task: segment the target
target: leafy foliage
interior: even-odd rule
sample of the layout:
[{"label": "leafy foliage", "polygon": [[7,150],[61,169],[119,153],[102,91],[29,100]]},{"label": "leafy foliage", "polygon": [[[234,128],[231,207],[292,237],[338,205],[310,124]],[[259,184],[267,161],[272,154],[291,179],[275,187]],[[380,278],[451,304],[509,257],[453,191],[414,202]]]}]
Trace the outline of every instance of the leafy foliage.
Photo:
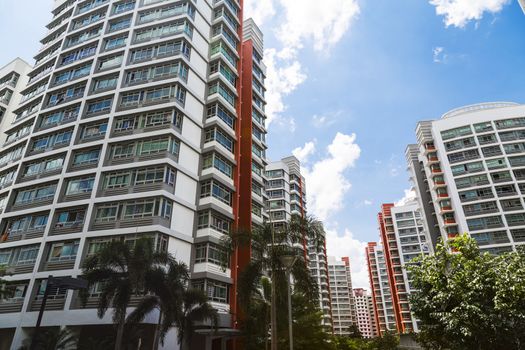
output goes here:
[{"label": "leafy foliage", "polygon": [[419,342],[428,349],[479,349],[510,350],[523,348],[525,341],[525,251],[521,250],[499,256],[494,256],[480,252],[476,242],[467,235],[463,235],[445,244],[438,244],[435,255],[418,258],[417,263],[409,267],[414,286],[418,291],[412,294],[410,299],[412,311],[422,324],[420,333],[417,337]]},{"label": "leafy foliage", "polygon": [[[311,304],[308,309],[309,315],[301,314],[305,323],[300,323],[306,327],[306,323],[321,329],[321,319],[319,311],[316,307],[318,300],[317,285],[310,275],[304,256],[302,248],[305,242],[318,245],[322,244],[324,237],[324,229],[321,222],[313,218],[303,218],[297,215],[293,215],[290,221],[283,228],[276,228],[271,222],[255,228],[249,232],[233,232],[223,243],[224,248],[229,252],[233,253],[237,248],[244,246],[250,246],[252,253],[252,258],[250,262],[239,275],[238,284],[238,303],[242,309],[242,316],[240,324],[243,335],[243,345],[246,350],[265,348],[270,333],[271,285],[275,286],[276,292],[277,318],[277,333],[282,341],[280,347],[288,346],[288,325],[287,278],[282,260],[283,256],[294,256],[296,260],[291,271],[294,282],[294,300],[306,300]],[[299,322],[295,314],[299,309],[294,307],[294,322]],[[301,349],[298,336],[294,348]],[[302,337],[307,336],[309,332],[305,331],[298,334]],[[268,272],[272,280],[263,277]],[[309,334],[317,334],[315,329]]]},{"label": "leafy foliage", "polygon": [[[168,253],[155,252],[152,239],[145,237],[136,241],[133,247],[122,241],[113,241],[104,246],[99,252],[88,258],[84,265],[83,272],[84,277],[88,282],[90,288],[99,283],[101,291],[98,301],[97,313],[101,319],[109,307],[113,307],[113,320],[117,325],[117,331],[115,345],[115,349],[121,349],[125,323],[126,311],[133,296],[143,296],[146,291],[146,281],[148,277],[157,267],[166,265],[170,259]],[[87,293],[81,293],[83,301],[85,304],[88,297]]]}]

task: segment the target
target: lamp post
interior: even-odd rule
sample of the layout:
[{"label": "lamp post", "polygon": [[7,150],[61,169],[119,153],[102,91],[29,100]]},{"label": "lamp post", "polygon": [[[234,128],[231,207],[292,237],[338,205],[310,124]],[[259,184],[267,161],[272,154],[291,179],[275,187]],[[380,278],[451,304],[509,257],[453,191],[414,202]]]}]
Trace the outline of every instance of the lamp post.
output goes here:
[{"label": "lamp post", "polygon": [[87,281],[80,278],[64,277],[57,277],[49,276],[46,283],[46,286],[41,305],[31,343],[30,350],[36,350],[36,342],[39,333],[42,320],[46,305],[47,299],[50,293],[51,287],[68,289],[75,290],[87,289],[88,285]]},{"label": "lamp post", "polygon": [[294,264],[298,257],[291,255],[284,255],[279,258],[286,271],[287,286],[288,306],[288,312],[289,334],[289,350],[293,350],[293,329],[292,314],[291,291],[291,283],[290,279],[291,275],[291,270]]}]

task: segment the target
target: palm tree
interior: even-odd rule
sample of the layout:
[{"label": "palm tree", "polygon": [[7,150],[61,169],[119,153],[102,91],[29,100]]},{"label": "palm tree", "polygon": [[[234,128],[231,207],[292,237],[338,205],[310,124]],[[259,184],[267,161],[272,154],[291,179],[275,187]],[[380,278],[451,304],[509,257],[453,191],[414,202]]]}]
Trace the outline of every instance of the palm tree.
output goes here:
[{"label": "palm tree", "polygon": [[[290,221],[283,226],[277,227],[271,222],[256,227],[251,231],[247,232],[243,231],[234,232],[223,240],[224,247],[232,252],[240,247],[250,245],[252,253],[252,259],[239,274],[238,287],[238,304],[242,309],[243,315],[252,315],[258,306],[258,297],[261,279],[265,273],[270,274],[272,291],[271,296],[271,324],[276,328],[277,320],[277,304],[280,310],[287,310],[287,283],[285,269],[281,258],[285,256],[295,256],[297,260],[291,270],[296,288],[312,300],[317,299],[317,285],[310,275],[305,259],[304,247],[308,244],[319,246],[324,242],[324,229],[321,222],[312,217],[304,218],[298,215],[292,215]],[[244,327],[245,341],[244,346],[248,349],[255,349],[261,341],[253,338],[253,330],[246,329],[252,320],[240,320]],[[272,333],[272,350],[277,346],[277,328]],[[286,320],[288,316],[284,315],[281,319]],[[257,334],[265,334],[260,330]],[[277,291],[285,291],[278,294]],[[281,322],[284,326],[287,322]],[[259,317],[264,315],[259,313]]]},{"label": "palm tree", "polygon": [[[120,350],[122,346],[122,339],[124,331],[126,312],[132,297],[145,294],[146,276],[156,267],[166,265],[170,259],[169,253],[155,252],[152,239],[148,237],[138,239],[132,247],[123,241],[112,241],[92,256],[88,258],[84,265],[83,274],[91,288],[98,284],[101,290],[97,310],[99,319],[103,317],[109,307],[113,307],[113,321],[117,326],[117,332],[115,342],[115,350]],[[88,297],[87,293],[81,293],[85,305]]]},{"label": "palm tree", "polygon": [[[35,340],[36,344],[36,349],[43,350],[73,350],[78,348],[78,337],[76,333],[69,328],[63,327],[64,328],[56,327],[52,327],[54,328],[49,328],[40,333]],[[29,349],[30,345],[31,339],[27,339],[27,344],[24,344],[19,350]]]},{"label": "palm tree", "polygon": [[151,312],[155,309],[159,309],[159,319],[155,331],[154,337],[153,350],[158,349],[159,339],[163,345],[166,334],[169,330],[176,322],[182,311],[182,307],[185,290],[189,280],[189,271],[186,264],[170,259],[167,270],[163,267],[159,266],[153,269],[147,274],[145,283],[146,289],[150,294],[144,297],[128,317],[126,322],[133,324],[139,323]]},{"label": "palm tree", "polygon": [[178,330],[178,342],[182,350],[188,350],[192,349],[191,343],[195,332],[196,323],[201,323],[210,320],[214,328],[217,328],[218,320],[217,310],[208,303],[207,295],[200,289],[191,288],[184,291],[183,298],[182,308],[181,312],[177,318],[176,323]]}]

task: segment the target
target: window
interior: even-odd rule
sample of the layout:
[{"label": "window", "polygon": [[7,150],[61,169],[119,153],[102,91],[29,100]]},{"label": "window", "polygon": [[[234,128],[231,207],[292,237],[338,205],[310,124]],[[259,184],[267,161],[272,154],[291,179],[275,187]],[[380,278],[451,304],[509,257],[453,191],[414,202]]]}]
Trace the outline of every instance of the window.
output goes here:
[{"label": "window", "polygon": [[134,0],[132,1],[124,1],[113,5],[113,13],[116,14],[122,13],[134,9],[135,5],[135,1]]},{"label": "window", "polygon": [[52,262],[55,261],[73,260],[77,258],[76,257],[78,251],[79,241],[72,242],[67,242],[53,243],[51,247],[48,261]]},{"label": "window", "polygon": [[86,140],[94,138],[105,135],[105,134],[107,130],[107,122],[102,122],[104,123],[100,123],[88,125],[83,126],[80,138],[82,139],[80,140]]},{"label": "window", "polygon": [[513,184],[508,184],[510,185],[505,185],[497,186],[495,187],[498,197],[508,196],[517,194],[516,189]]},{"label": "window", "polygon": [[489,134],[485,135],[480,135],[477,137],[480,145],[489,144],[497,142],[497,140],[495,134]]},{"label": "window", "polygon": [[55,228],[72,227],[83,223],[85,218],[85,210],[81,209],[82,210],[72,210],[61,212],[57,214],[57,219],[55,224]]},{"label": "window", "polygon": [[180,20],[178,21],[144,29],[140,29],[136,31],[134,41],[135,43],[152,40],[162,37],[169,36],[182,33],[186,33],[188,36],[192,37],[193,30],[189,23],[185,20]]},{"label": "window", "polygon": [[89,164],[98,163],[98,162],[100,151],[99,149],[95,149],[93,150],[81,151],[73,155],[73,165],[77,165]]},{"label": "window", "polygon": [[443,140],[451,139],[460,136],[473,134],[470,126],[464,126],[458,128],[442,131],[441,130],[441,135]]},{"label": "window", "polygon": [[497,129],[504,129],[508,128],[521,127],[525,126],[525,118],[511,118],[513,119],[508,119],[496,121],[495,122]]},{"label": "window", "polygon": [[493,129],[491,122],[484,122],[480,123],[474,124],[474,128],[477,133],[483,132],[492,131]]},{"label": "window", "polygon": [[518,213],[516,214],[506,214],[505,216],[508,226],[516,226],[525,225],[525,213]]},{"label": "window", "polygon": [[490,170],[496,169],[503,168],[507,166],[504,158],[498,158],[500,159],[487,160],[485,161],[487,166],[487,169]]},{"label": "window", "polygon": [[104,49],[107,50],[111,50],[120,47],[125,46],[127,41],[128,34],[127,34],[116,37],[107,39],[105,42]]},{"label": "window", "polygon": [[501,216],[490,216],[492,217],[487,217],[472,219],[467,219],[467,223],[469,230],[474,231],[491,228],[496,228],[505,226],[503,224],[503,222]]},{"label": "window", "polygon": [[487,146],[489,147],[484,147],[482,148],[482,152],[485,157],[489,157],[501,155],[502,153],[502,152],[499,146]]},{"label": "window", "polygon": [[198,229],[207,228],[211,228],[221,233],[226,234],[230,233],[231,225],[231,220],[226,218],[212,210],[202,211],[204,212],[199,213],[198,220]]},{"label": "window", "polygon": [[155,183],[159,183],[164,181],[164,175],[165,171],[164,167],[157,167],[155,168],[150,168],[140,169],[136,172],[135,181],[135,185],[141,185]]},{"label": "window", "polygon": [[123,54],[121,53],[119,54],[105,57],[100,59],[98,66],[98,70],[113,68],[119,67],[122,63],[123,59]]},{"label": "window", "polygon": [[523,206],[520,199],[517,198],[515,199],[501,200],[500,203],[503,210],[504,211],[508,211],[519,210],[523,209]]},{"label": "window", "polygon": [[117,21],[110,22],[109,25],[108,32],[112,32],[124,29],[129,27],[131,23],[131,17],[127,17],[127,18],[117,20]]},{"label": "window", "polygon": [[213,167],[229,177],[232,178],[233,174],[233,165],[223,157],[215,153],[209,153],[203,156],[203,170]]},{"label": "window", "polygon": [[117,220],[117,216],[118,208],[119,207],[118,203],[112,203],[110,204],[106,204],[101,206],[97,208],[95,220],[97,222],[110,222],[115,221]]},{"label": "window", "polygon": [[227,111],[221,104],[217,103],[207,108],[207,118],[218,117],[234,130],[234,123],[235,119],[232,114]]},{"label": "window", "polygon": [[49,185],[42,187],[24,190],[20,190],[17,194],[15,201],[15,204],[23,204],[30,203],[36,201],[42,201],[50,199],[54,197],[56,188],[56,184],[52,185]]},{"label": "window", "polygon": [[71,195],[89,193],[92,191],[94,182],[94,176],[90,176],[90,177],[83,178],[70,180],[68,182],[66,193],[66,195]]},{"label": "window", "polygon": [[487,187],[488,188],[484,188],[475,190],[471,190],[459,192],[459,196],[461,201],[463,202],[481,199],[489,198],[493,198],[495,196],[494,195],[491,188]]},{"label": "window", "polygon": [[116,88],[118,80],[118,75],[113,75],[113,76],[98,78],[94,80],[93,89],[94,92]]},{"label": "window", "polygon": [[112,98],[107,98],[107,99],[92,101],[87,103],[86,115],[90,115],[109,112],[111,110],[112,102]]},{"label": "window", "polygon": [[213,243],[204,243],[196,245],[195,250],[196,254],[195,255],[195,263],[204,263],[206,262],[221,266],[223,266],[227,260],[226,251],[221,247]]},{"label": "window", "polygon": [[21,248],[18,257],[16,264],[17,265],[27,265],[35,263],[38,253],[40,246],[41,245],[33,245],[31,246],[25,246]]},{"label": "window", "polygon": [[104,188],[107,189],[120,188],[129,186],[130,182],[131,174],[131,172],[116,172],[112,173],[108,173],[106,176],[105,174]]},{"label": "window", "polygon": [[455,179],[457,189],[458,188],[464,188],[483,185],[489,183],[489,181],[487,175],[483,174],[484,175],[477,175],[468,177],[460,178]]},{"label": "window", "polygon": [[148,199],[150,200],[141,200],[130,202],[126,202],[124,206],[124,214],[123,219],[134,219],[139,218],[150,217],[154,216],[155,200]]},{"label": "window", "polygon": [[504,171],[500,172],[490,173],[493,182],[496,183],[501,182],[512,181],[512,177],[509,171]]},{"label": "window", "polygon": [[231,206],[231,190],[220,184],[215,181],[207,181],[202,183],[201,187],[201,191],[200,198],[210,197],[211,196],[230,206]]},{"label": "window", "polygon": [[448,160],[449,158],[450,163],[455,163],[479,158],[479,153],[477,149],[473,149],[475,150],[470,150],[461,152],[453,153],[448,155]]},{"label": "window", "polygon": [[482,203],[478,203],[469,205],[464,205],[463,208],[466,217],[467,216],[478,215],[487,213],[491,213],[499,211],[496,202],[486,202]]},{"label": "window", "polygon": [[215,128],[217,127],[206,130],[205,134],[205,138],[204,142],[207,143],[207,142],[216,141],[227,149],[228,151],[233,152],[234,150],[234,142],[232,138],[218,128]]}]

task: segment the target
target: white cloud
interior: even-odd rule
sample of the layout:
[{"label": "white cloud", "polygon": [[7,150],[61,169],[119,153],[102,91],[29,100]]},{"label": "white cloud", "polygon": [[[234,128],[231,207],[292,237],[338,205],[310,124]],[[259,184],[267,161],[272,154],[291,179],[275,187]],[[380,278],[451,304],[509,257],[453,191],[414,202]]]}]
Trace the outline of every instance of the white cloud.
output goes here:
[{"label": "white cloud", "polygon": [[335,112],[328,113],[321,115],[316,115],[312,116],[312,123],[314,127],[318,128],[327,127],[332,125],[342,116],[344,112],[342,111],[337,111]]},{"label": "white cloud", "polygon": [[365,250],[367,243],[360,241],[353,236],[352,232],[346,229],[342,235],[339,235],[335,229],[326,229],[327,255],[334,256],[339,259],[346,256],[350,258],[350,265],[352,277],[353,288],[365,288],[370,290],[369,282],[368,269],[366,261]]},{"label": "white cloud", "polygon": [[265,49],[264,58],[267,70],[266,86],[267,90],[266,99],[267,103],[266,110],[268,126],[285,112],[287,107],[284,101],[285,97],[297,89],[307,78],[300,61],[299,51],[307,44],[311,44],[315,50],[325,54],[340,41],[349,28],[352,21],[359,13],[359,7],[356,0],[325,0],[321,2],[317,0],[246,0],[245,5],[245,18],[252,16],[256,21],[260,25],[277,13],[282,13],[272,25],[275,29],[276,37],[281,47]]},{"label": "white cloud", "polygon": [[313,154],[315,151],[316,146],[315,145],[315,140],[313,141],[308,142],[302,147],[298,147],[293,150],[292,153],[299,161],[303,164],[307,163],[308,161],[309,156]]},{"label": "white cloud", "polygon": [[436,63],[441,63],[445,61],[446,56],[444,53],[444,48],[442,47],[437,47],[433,48],[433,62]]},{"label": "white cloud", "polygon": [[243,14],[245,19],[251,18],[255,21],[258,26],[262,26],[267,19],[275,15],[275,12],[273,0],[249,0],[244,2]]},{"label": "white cloud", "polygon": [[352,20],[359,14],[359,6],[356,0],[325,0],[321,1],[317,0],[278,0],[285,11],[285,21],[278,29],[278,34],[285,47],[293,49],[299,49],[303,47],[305,41],[310,41],[316,51],[321,51],[329,49],[340,41],[349,28]]},{"label": "white cloud", "polygon": [[405,191],[404,189],[404,197],[399,200],[396,203],[395,201],[395,206],[402,206],[407,204],[410,202],[415,200],[416,198],[416,193],[415,191],[410,189],[406,189]]},{"label": "white cloud", "polygon": [[493,14],[501,11],[504,5],[509,4],[511,0],[429,0],[430,4],[436,6],[436,14],[439,15],[445,16],[444,22],[446,26],[454,26],[460,28],[465,27],[468,22],[472,20],[480,20],[486,11]]},{"label": "white cloud", "polygon": [[286,107],[283,100],[285,96],[290,94],[301,84],[305,81],[307,77],[302,70],[301,63],[297,60],[289,61],[279,58],[277,54],[277,50],[272,48],[265,50],[264,57],[264,61],[267,68],[266,89],[267,87],[266,100],[267,104],[266,108],[267,124],[268,125],[277,118],[281,113],[285,111]]},{"label": "white cloud", "polygon": [[374,203],[370,200],[366,200],[366,198],[363,202],[363,203],[365,206],[369,206],[373,204]]},{"label": "white cloud", "polygon": [[343,207],[343,201],[346,194],[351,189],[351,184],[345,176],[345,172],[349,169],[355,166],[355,163],[360,156],[361,150],[359,146],[355,143],[356,138],[356,134],[346,135],[341,133],[337,133],[332,142],[327,148],[327,153],[326,157],[316,162],[310,167],[305,167],[302,169],[305,177],[308,190],[309,212],[323,221],[332,215]]}]

